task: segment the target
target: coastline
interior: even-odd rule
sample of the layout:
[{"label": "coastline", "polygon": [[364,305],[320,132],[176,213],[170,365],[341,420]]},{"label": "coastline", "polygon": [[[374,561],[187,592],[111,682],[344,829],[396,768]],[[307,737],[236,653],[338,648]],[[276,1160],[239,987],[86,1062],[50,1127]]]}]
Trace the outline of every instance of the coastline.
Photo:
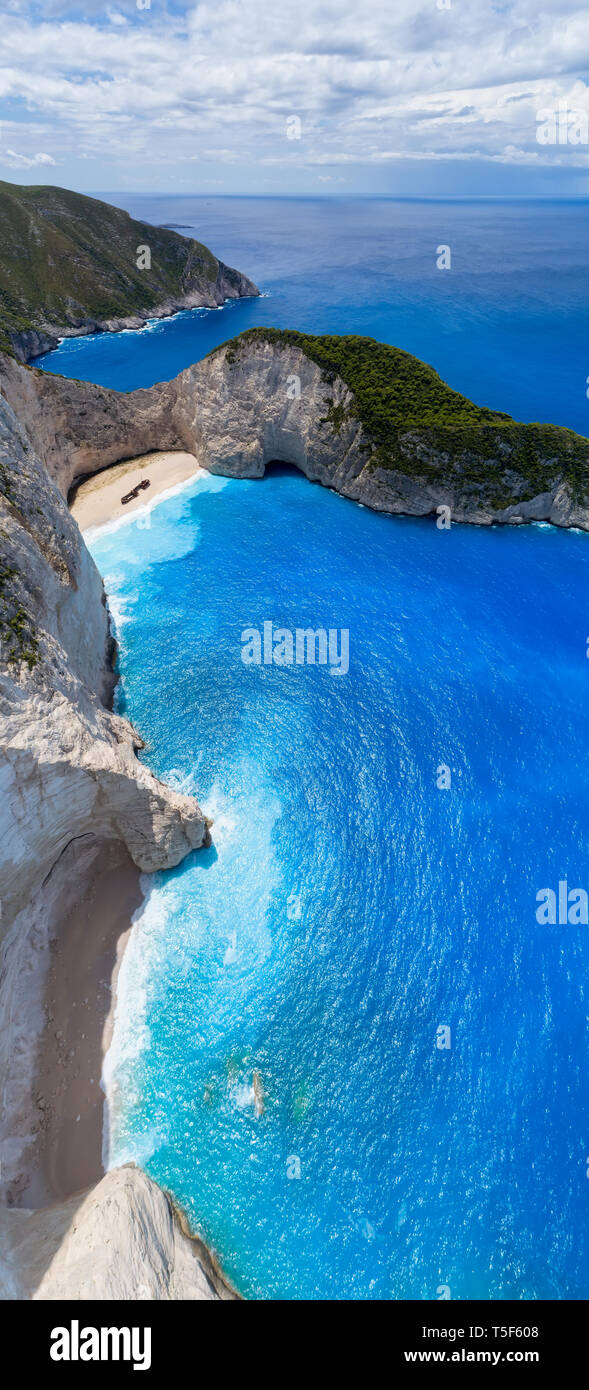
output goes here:
[{"label": "coastline", "polygon": [[[42,985],[42,1011],[31,1083],[31,1127],[34,1137],[25,1167],[20,1204],[39,1210],[70,1199],[96,1185],[104,1177],[108,1130],[108,1097],[104,1088],[103,1069],[112,1040],[117,1004],[117,981],[136,913],[146,900],[141,885],[142,874],[119,841],[101,844],[81,879],[82,895],[65,907],[52,931]],[[134,516],[142,523],[155,503],[179,489],[202,471],[192,454],[163,452],[142,456],[108,468],[81,483],[70,509],[81,529],[94,531]],[[125,507],[119,497],[149,475],[151,486]]]},{"label": "coastline", "polygon": [[223,309],[226,305],[234,302],[233,298],[229,297],[219,304],[208,304],[186,305],[159,313],[155,311],[148,317],[136,321],[118,320],[110,324],[85,325],[72,330],[60,329],[59,336],[44,334],[41,330],[37,335],[39,339],[47,340],[49,346],[45,345],[33,353],[24,358],[24,365],[37,365],[45,356],[50,356],[65,343],[75,339],[107,335],[123,336],[130,333],[139,334],[146,332],[163,322],[178,318],[186,314],[199,311],[206,312],[216,312]]},{"label": "coastline", "polygon": [[[103,1092],[108,1071],[106,1064],[116,1008],[117,977],[136,911],[143,901],[139,873],[120,843],[105,840],[95,844],[88,873],[71,874],[78,901],[62,906],[52,922],[44,995],[45,1022],[39,1037],[33,1089],[29,1092],[31,1151],[19,1196],[21,1208],[46,1210],[81,1197],[104,1183],[103,1154],[108,1155],[108,1099]],[[226,458],[213,447],[219,434],[218,408],[213,397],[204,421],[212,430],[190,434],[186,428],[187,408],[184,404],[160,451],[134,454],[121,463],[105,464],[77,484],[70,514],[87,536],[103,529],[117,530],[130,520],[149,530],[150,513],[158,501],[191,484],[200,474],[209,475],[196,459],[202,456],[213,473]],[[362,492],[360,482],[366,470],[351,471],[344,488],[331,488],[335,476],[321,460],[319,444],[298,419],[299,435],[277,423],[263,436],[257,454],[243,463],[239,448],[247,437],[240,416],[231,417],[234,467],[241,469],[228,476],[263,477],[266,465],[285,453],[306,477],[359,504],[361,496],[373,510],[409,513],[383,505],[376,474]],[[71,839],[49,873],[67,873],[62,855],[71,850],[72,864],[81,850],[73,846],[81,837],[74,805]],[[307,366],[309,374],[313,419],[319,415],[324,384],[319,373]],[[120,497],[149,477],[150,487],[125,506]],[[158,437],[147,414],[140,448]],[[83,444],[90,434],[85,406],[80,411],[80,435]],[[265,352],[265,369],[274,380],[274,352]],[[81,467],[80,450],[72,462],[79,477],[89,461],[85,456]],[[221,368],[215,359],[205,367],[214,378]],[[112,421],[114,441],[122,439],[116,415]],[[347,460],[352,447],[345,438],[339,442]],[[90,819],[85,835],[90,842],[96,825]],[[184,452],[180,440],[192,443],[195,453]],[[112,794],[112,778],[105,795],[108,805]],[[90,577],[98,581],[97,571],[89,564]],[[256,365],[253,405],[258,394]],[[525,519],[538,523],[534,510]],[[83,653],[76,652],[75,661],[82,664]],[[73,630],[88,632],[85,623]],[[61,740],[69,748],[70,733]],[[44,515],[38,506],[33,517]],[[237,390],[229,398],[241,399]]]},{"label": "coastline", "polygon": [[[137,517],[139,525],[143,524],[156,500],[205,472],[193,454],[168,450],[141,455],[119,464],[109,466],[85,479],[77,486],[70,504],[70,510],[81,531],[85,533],[116,521]],[[149,489],[141,491],[135,499],[123,505],[120,498],[146,479],[150,481]]]},{"label": "coastline", "polygon": [[[112,1039],[117,1005],[117,985],[123,958],[135,921],[146,900],[142,876],[119,840],[102,843],[84,862],[79,894],[71,892],[62,916],[54,922],[42,973],[39,1028],[34,1041],[36,1059],[27,1079],[28,1105],[21,1113],[31,1136],[20,1163],[21,1179],[17,1203],[0,1208],[0,1243],[4,1251],[0,1269],[0,1299],[24,1299],[222,1301],[241,1301],[242,1297],[225,1274],[216,1254],[191,1227],[185,1212],[168,1190],[158,1185],[133,1160],[107,1170],[103,1162],[108,1146],[109,1104],[103,1068]],[[70,890],[73,864],[65,867]]]},{"label": "coastline", "polygon": [[[207,1248],[169,1192],[158,1188],[134,1163],[108,1170],[109,1110],[107,1072],[117,1008],[117,986],[125,952],[136,920],[146,900],[143,876],[121,841],[105,841],[88,850],[73,872],[79,890],[63,896],[63,908],[52,921],[39,976],[39,1009],[27,1086],[26,1127],[31,1137],[21,1161],[18,1201],[5,1232],[19,1297],[54,1298],[71,1294],[69,1266],[73,1251],[85,1262],[97,1228],[112,1217],[100,1204],[122,1201],[120,1233],[127,1232],[118,1270],[128,1297],[240,1299],[239,1295],[225,1276],[214,1252]],[[108,468],[83,483],[75,496],[84,524],[98,530],[150,511],[160,500],[184,488],[202,471],[193,455],[174,452],[145,455]],[[146,1219],[151,1220],[155,1203],[162,1223],[171,1212],[170,1239],[174,1290],[152,1287],[151,1261],[140,1269],[126,1252],[134,1221],[144,1222],[139,1203],[146,1202]],[[81,1275],[78,1298],[113,1298],[118,1293],[107,1272],[98,1269],[86,1293]],[[120,493],[148,474],[152,487],[126,508],[120,504]],[[44,1253],[37,1263],[31,1256],[33,1246]],[[71,889],[73,868],[64,864]],[[139,1295],[127,1291],[138,1282]],[[3,1270],[0,1298],[5,1292]],[[153,1242],[163,1239],[158,1229]]]},{"label": "coastline", "polygon": [[[44,327],[33,327],[11,334],[12,344],[17,360],[27,365],[53,352],[65,341],[71,338],[126,332],[139,332],[156,323],[196,309],[214,310],[221,309],[227,304],[237,299],[261,297],[258,287],[240,272],[232,272],[238,277],[239,287],[237,293],[224,294],[221,289],[219,298],[212,291],[204,301],[201,292],[189,292],[179,300],[166,300],[144,312],[107,320],[95,320],[89,317],[77,325],[48,325]],[[223,284],[224,272],[232,270],[219,261],[219,269],[215,289],[219,283],[219,274],[223,288],[227,288],[227,281]],[[248,287],[241,292],[243,285]]]}]

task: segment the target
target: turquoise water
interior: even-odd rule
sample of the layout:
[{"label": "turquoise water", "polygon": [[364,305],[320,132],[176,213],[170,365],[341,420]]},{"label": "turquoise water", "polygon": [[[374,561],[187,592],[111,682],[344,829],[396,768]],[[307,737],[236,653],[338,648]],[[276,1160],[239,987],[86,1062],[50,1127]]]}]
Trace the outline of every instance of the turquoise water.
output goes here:
[{"label": "turquoise water", "polygon": [[[214,846],[154,881],[124,961],[114,1044],[108,1059],[112,1163],[136,1159],[181,1201],[239,1289],[252,1298],[436,1299],[587,1298],[589,1291],[587,1208],[589,1015],[586,926],[538,926],[535,895],[544,887],[589,887],[587,820],[589,537],[541,527],[483,530],[376,516],[282,469],[257,482],[199,479],[152,509],[150,526],[125,521],[90,541],[115,611],[121,654],[120,703],[147,740],[144,758],[160,776],[197,795],[214,821]],[[586,326],[589,291],[586,205],[445,204],[257,199],[122,199],[136,217],[183,224],[258,282],[265,298],[183,315],[140,332],[68,342],[44,360],[45,368],[127,389],[169,377],[244,327],[266,323],[324,332],[367,333],[415,352],[471,398],[524,419],[553,420],[588,433]],[[325,666],[243,665],[240,634],[267,621],[281,627],[349,629],[350,672],[336,679]],[[451,244],[452,272],[435,270],[435,249]]]},{"label": "turquoise water", "polygon": [[[115,1039],[108,1061],[112,1164],[136,1158],[181,1201],[241,1292],[253,1298],[435,1299],[447,1285],[453,1298],[584,1298],[589,1292],[587,1201],[588,926],[538,926],[536,892],[561,880],[587,887],[587,661],[589,540],[540,526],[518,530],[436,529],[434,522],[379,517],[281,468],[259,482],[201,478],[152,509],[150,528],[128,521],[95,535],[90,544],[115,609],[121,650],[120,705],[148,740],[144,757],[157,774],[198,795],[214,822],[214,846],[154,881],[123,964]],[[350,672],[336,679],[325,666],[246,666],[241,659],[241,632],[270,620],[280,626],[349,629]],[[437,787],[439,765],[450,768],[451,787]],[[450,1048],[439,1048],[440,1028],[450,1028]]]}]

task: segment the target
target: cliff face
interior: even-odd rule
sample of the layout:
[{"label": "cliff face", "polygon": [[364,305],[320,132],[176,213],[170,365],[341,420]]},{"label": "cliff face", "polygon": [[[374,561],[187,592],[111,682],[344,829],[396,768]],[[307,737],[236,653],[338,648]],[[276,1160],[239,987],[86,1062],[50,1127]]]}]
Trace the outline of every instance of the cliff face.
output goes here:
[{"label": "cliff face", "polygon": [[[430,368],[401,352],[367,340],[306,339],[303,335],[253,329],[182,373],[175,381],[174,422],[182,446],[195,454],[201,466],[237,478],[262,476],[270,460],[294,463],[307,477],[377,511],[417,516],[434,514],[440,505],[449,507],[453,521],[486,524],[545,519],[557,525],[589,528],[589,441],[555,426],[520,425],[505,416],[479,409],[449,389]],[[360,375],[357,364],[382,354],[392,376],[401,358],[400,382],[395,391],[375,375],[361,395],[332,367],[339,354],[325,349],[326,366],[309,354],[325,345],[349,343],[355,377]]]},{"label": "cliff face", "polygon": [[[378,511],[416,516],[433,515],[441,504],[450,508],[452,520],[483,524],[538,520],[589,529],[589,443],[564,428],[518,424],[506,417],[476,408],[445,386],[431,369],[400,353],[405,373],[415,364],[417,406],[404,424],[402,411],[388,442],[379,438],[380,421],[392,407],[385,388],[372,391],[374,428],[367,427],[365,406],[341,374],[315,360],[296,340],[303,335],[257,335],[257,331],[230,342],[168,383],[125,394],[24,369],[9,358],[0,358],[0,387],[21,419],[26,419],[28,436],[65,496],[76,480],[109,464],[155,450],[181,449],[194,454],[199,464],[213,472],[236,477],[261,477],[272,459],[295,464],[308,477]],[[440,397],[447,416],[425,415],[419,423],[420,395],[427,404],[432,392]],[[352,340],[390,353],[396,351],[366,340]]]},{"label": "cliff face", "polygon": [[0,399],[0,469],[2,476],[0,547],[3,586],[0,592],[0,637],[3,662],[0,672],[0,693],[4,739],[1,869],[3,916],[19,909],[26,894],[38,887],[73,836],[88,834],[122,838],[136,864],[145,871],[178,863],[188,849],[203,843],[204,821],[193,800],[177,795],[154,778],[134,755],[141,742],[128,723],[104,707],[113,683],[108,619],[101,579],[59,492],[24,437],[10,408]]},{"label": "cliff face", "polygon": [[96,845],[121,840],[138,868],[149,871],[174,865],[206,839],[207,828],[198,804],[161,783],[135,757],[141,741],[128,723],[105,707],[113,686],[108,618],[101,580],[64,501],[4,399],[0,397],[0,910],[0,1064],[3,1105],[2,1189],[13,1200],[19,1196],[23,1158],[32,1138],[27,1102],[35,1018],[40,1014],[42,965],[70,894],[83,900],[85,876]]},{"label": "cliff face", "polygon": [[20,421],[25,422],[27,435],[47,471],[65,498],[76,479],[114,463],[157,449],[183,448],[174,419],[176,394],[175,383],[168,383],[130,393],[119,393],[90,384],[50,375],[33,368],[27,369],[10,357],[0,354],[0,389]]},{"label": "cliff face", "polygon": [[223,1282],[202,1243],[188,1234],[166,1195],[139,1169],[130,1166],[109,1173],[90,1192],[42,1212],[20,1210],[0,1212],[0,1231],[4,1253],[4,1269],[0,1269],[0,1298],[150,1301],[227,1301],[237,1298]]}]

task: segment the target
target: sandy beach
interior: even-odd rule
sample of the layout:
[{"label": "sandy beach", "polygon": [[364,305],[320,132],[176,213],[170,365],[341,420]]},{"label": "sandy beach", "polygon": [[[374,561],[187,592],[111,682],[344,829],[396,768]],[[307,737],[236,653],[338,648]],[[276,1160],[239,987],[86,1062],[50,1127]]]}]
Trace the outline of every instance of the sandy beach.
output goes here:
[{"label": "sandy beach", "polygon": [[100,1084],[103,1059],[110,1044],[116,1000],[116,979],[130,930],[132,918],[143,899],[139,883],[140,873],[120,843],[114,842],[99,847],[90,872],[83,901],[62,918],[52,950],[45,992],[46,1023],[41,1044],[34,1093],[40,1121],[24,1206],[43,1207],[88,1188],[102,1177],[102,1141],[105,1097]]},{"label": "sandy beach", "polygon": [[[82,482],[75,493],[70,509],[82,531],[143,510],[151,504],[156,497],[203,471],[192,454],[179,451],[149,453],[107,468]],[[146,478],[150,483],[150,487],[139,492],[138,497],[124,505],[120,499]]]}]

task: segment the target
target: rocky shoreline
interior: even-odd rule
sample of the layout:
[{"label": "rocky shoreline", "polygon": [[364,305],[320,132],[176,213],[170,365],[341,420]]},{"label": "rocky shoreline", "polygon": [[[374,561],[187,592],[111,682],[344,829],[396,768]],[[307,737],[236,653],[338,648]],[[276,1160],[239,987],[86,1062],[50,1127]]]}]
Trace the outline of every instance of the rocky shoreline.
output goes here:
[{"label": "rocky shoreline", "polygon": [[139,329],[148,321],[200,306],[214,308],[231,298],[258,296],[259,290],[244,274],[222,262],[203,244],[176,231],[132,218],[124,209],[58,186],[0,183],[0,218],[3,230],[3,255],[0,264],[0,347],[24,363],[56,347],[61,337]]},{"label": "rocky shoreline", "polygon": [[201,1240],[191,1234],[186,1219],[170,1197],[139,1168],[129,1164],[106,1174],[94,1187],[41,1211],[0,1209],[0,1232],[3,1257],[0,1267],[0,1299],[99,1301],[237,1301],[239,1296],[222,1276],[217,1264]]},{"label": "rocky shoreline", "polygon": [[[53,953],[69,917],[82,935],[97,855],[116,852],[126,855],[138,873],[176,865],[192,850],[209,842],[209,827],[195,799],[179,795],[156,778],[136,758],[142,740],[129,723],[112,712],[112,644],[102,582],[64,500],[4,397],[0,397],[0,615],[3,659],[0,674],[2,825],[0,860],[2,943],[0,965],[0,1068],[3,1102],[0,1144],[0,1202],[8,1250],[16,1249],[11,1233],[21,1228],[26,1212],[29,1233],[42,1230],[46,1211],[58,1216],[55,1205],[29,1211],[31,1176],[39,1170],[39,1145],[51,1119],[47,1108],[60,1109],[59,1086],[38,1091],[39,1065],[45,1018],[46,983]],[[56,1198],[47,1166],[36,1199],[50,1203]],[[26,1284],[26,1270],[12,1262],[9,1273],[18,1298]],[[116,1236],[108,1221],[108,1202],[100,1222],[105,1249]],[[52,1074],[58,1077],[66,1060],[59,1045]],[[62,1119],[75,1138],[76,1115],[65,1111]],[[113,1297],[106,1261],[102,1297]],[[128,1297],[136,1297],[131,1284],[136,1274],[127,1267]],[[146,1270],[156,1254],[144,1244]],[[76,955],[94,946],[81,940]],[[125,1184],[126,1199],[131,1203],[133,1184]],[[70,1185],[77,1188],[80,1176],[72,1172]],[[122,1245],[126,1225],[119,1211]]]},{"label": "rocky shoreline", "polygon": [[196,290],[181,296],[166,299],[155,306],[125,317],[98,319],[88,316],[82,317],[71,323],[58,325],[48,324],[35,329],[29,329],[18,332],[11,331],[9,335],[14,355],[19,362],[26,364],[56,349],[63,339],[101,333],[115,333],[123,331],[139,331],[150,321],[166,319],[184,311],[200,307],[214,309],[233,299],[259,296],[259,289],[243,274],[219,262],[219,268],[215,283],[209,288]]}]

